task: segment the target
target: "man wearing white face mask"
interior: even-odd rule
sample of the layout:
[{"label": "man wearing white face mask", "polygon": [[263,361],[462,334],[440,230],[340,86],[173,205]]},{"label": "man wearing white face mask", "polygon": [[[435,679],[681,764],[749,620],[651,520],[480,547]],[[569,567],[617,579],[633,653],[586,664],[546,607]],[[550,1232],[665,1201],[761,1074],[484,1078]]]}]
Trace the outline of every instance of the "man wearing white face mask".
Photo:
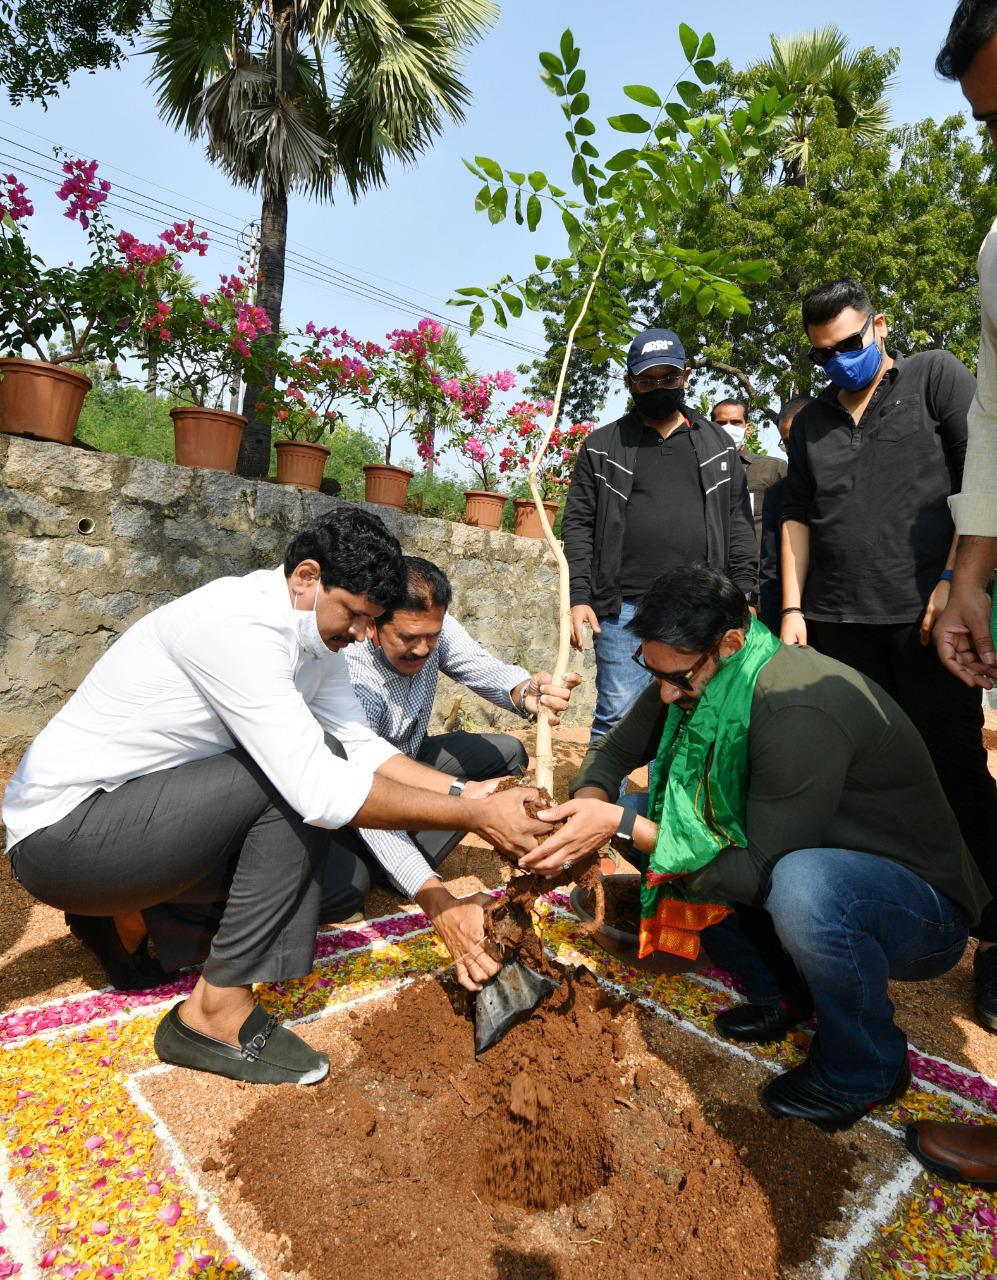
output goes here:
[{"label": "man wearing white face mask", "polygon": [[[369,624],[404,596],[405,580],[400,545],[376,516],[344,507],[292,539],[281,568],[217,580],[146,615],[114,644],[28,750],[6,790],[3,813],[14,874],[33,896],[66,912],[69,925],[98,955],[118,987],[147,987],[173,970],[203,962],[203,972],[188,1000],[170,1010],[156,1030],[156,1052],[166,1061],[253,1082],[314,1084],[328,1072],[328,1060],[253,1003],[252,984],[300,977],[311,970],[325,863],[335,829],[352,822],[367,828],[447,830],[464,827],[511,851],[532,849],[545,825],[527,817],[522,803],[531,791],[449,795],[453,778],[409,759],[372,732],[351,688],[342,649],[365,636]],[[434,878],[421,902],[455,959],[459,981],[474,990],[499,968],[483,951],[482,903],[452,898]],[[147,954],[150,937],[159,960]]]},{"label": "man wearing white face mask", "polygon": [[786,475],[787,463],[770,455],[751,452],[746,446],[751,429],[747,419],[747,403],[739,399],[724,399],[715,404],[711,413],[711,420],[722,426],[736,447],[746,472],[746,481],[755,529],[756,539],[761,547],[761,523],[764,497],[767,490]]}]

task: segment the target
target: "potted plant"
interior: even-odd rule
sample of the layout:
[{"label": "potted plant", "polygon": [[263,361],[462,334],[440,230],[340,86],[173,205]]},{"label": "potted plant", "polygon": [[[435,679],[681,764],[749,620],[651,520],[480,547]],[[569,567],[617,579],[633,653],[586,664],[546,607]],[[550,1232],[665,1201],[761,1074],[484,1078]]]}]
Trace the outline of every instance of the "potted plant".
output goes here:
[{"label": "potted plant", "polygon": [[[552,430],[548,449],[536,474],[536,478],[549,524],[553,528],[559,506],[558,500],[568,486],[581,443],[594,428],[595,423],[586,422]],[[527,472],[547,429],[537,420],[549,418],[553,406],[551,401],[532,402],[522,401],[511,407],[508,416],[511,424],[510,443],[500,451],[499,471],[512,474]],[[514,532],[520,536],[543,539],[545,532],[533,497],[514,498],[515,518]]]},{"label": "potted plant", "polygon": [[146,306],[155,273],[133,262],[123,250],[101,208],[108,196],[111,184],[97,178],[97,162],[74,159],[63,162],[64,180],[55,195],[66,204],[65,217],[78,222],[88,236],[89,258],[84,264],[49,267],[29,247],[25,225],[35,211],[25,187],[12,172],[0,177],[0,356],[0,431],[67,443],[72,442],[84,397],[92,385],[90,379],[70,366],[114,361],[127,349],[132,337],[132,317]]},{"label": "potted plant", "polygon": [[413,329],[395,329],[386,336],[387,348],[371,343],[361,346],[346,338],[367,362],[371,374],[365,389],[354,392],[355,403],[378,416],[386,436],[384,463],[364,466],[367,501],[403,510],[412,471],[391,464],[392,445],[401,435],[412,435],[419,455],[429,470],[436,460],[436,437],[459,422],[459,408],[443,389],[448,377],[467,368],[453,334],[437,321],[423,317]]},{"label": "potted plant", "polygon": [[174,425],[177,464],[235,473],[245,417],[223,405],[236,403],[240,382],[256,377],[273,354],[263,340],[270,332],[270,322],[265,312],[249,300],[255,282],[241,265],[233,275],[221,275],[218,287],[211,293],[198,293],[191,282],[181,282],[168,299],[157,299],[140,322],[145,342],[145,360],[156,381],[161,379],[174,397],[187,403],[170,410]]},{"label": "potted plant", "polygon": [[309,324],[305,330],[308,340],[300,354],[282,353],[279,363],[277,383],[266,399],[266,406],[277,425],[279,438],[275,446],[277,458],[277,482],[315,489],[321,486],[325,466],[330,450],[324,442],[344,416],[332,406],[345,396],[365,394],[371,373],[362,360],[348,354],[334,354],[327,341],[332,332]]},{"label": "potted plant", "polygon": [[500,470],[500,448],[505,438],[505,418],[495,422],[467,420],[456,436],[455,447],[480,483],[480,487],[465,490],[465,523],[476,527],[495,530],[500,527],[507,497],[496,492]]}]

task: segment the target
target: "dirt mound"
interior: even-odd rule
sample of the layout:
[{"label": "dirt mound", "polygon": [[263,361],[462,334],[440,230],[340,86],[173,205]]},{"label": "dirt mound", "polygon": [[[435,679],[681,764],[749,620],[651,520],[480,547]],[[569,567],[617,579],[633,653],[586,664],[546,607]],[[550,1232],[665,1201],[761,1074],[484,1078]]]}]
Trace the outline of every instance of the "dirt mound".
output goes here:
[{"label": "dirt mound", "polygon": [[250,1204],[286,1271],[328,1280],[364,1275],[369,1280],[534,1280],[538,1278],[632,1280],[725,1276],[771,1280],[811,1255],[821,1235],[834,1228],[857,1156],[848,1146],[804,1125],[773,1123],[754,1108],[753,1091],[728,1074],[717,1114],[700,1105],[695,1090],[731,1066],[706,1045],[616,1002],[583,973],[561,986],[531,1019],[517,1026],[479,1062],[474,1059],[472,1027],[459,1011],[461,1002],[435,980],[421,980],[400,991],[389,1008],[377,1001],[354,1011],[348,1026],[356,1057],[314,1090],[269,1089],[235,1127],[224,1156],[226,1178]]}]

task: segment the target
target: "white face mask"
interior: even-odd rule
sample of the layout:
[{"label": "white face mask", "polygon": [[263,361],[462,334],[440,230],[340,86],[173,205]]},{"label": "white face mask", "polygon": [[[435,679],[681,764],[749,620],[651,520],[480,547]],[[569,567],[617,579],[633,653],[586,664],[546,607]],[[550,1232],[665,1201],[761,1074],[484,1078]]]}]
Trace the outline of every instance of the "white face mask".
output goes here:
[{"label": "white face mask", "polygon": [[319,584],[317,581],[312,610],[298,610],[297,601],[300,593],[295,593],[293,606],[294,618],[297,629],[299,642],[303,651],[315,658],[324,658],[330,651],[321,636],[317,621],[317,603],[319,592]]},{"label": "white face mask", "polygon": [[739,448],[743,447],[747,433],[748,428],[733,424],[722,424],[724,429],[730,438],[735,447]]}]

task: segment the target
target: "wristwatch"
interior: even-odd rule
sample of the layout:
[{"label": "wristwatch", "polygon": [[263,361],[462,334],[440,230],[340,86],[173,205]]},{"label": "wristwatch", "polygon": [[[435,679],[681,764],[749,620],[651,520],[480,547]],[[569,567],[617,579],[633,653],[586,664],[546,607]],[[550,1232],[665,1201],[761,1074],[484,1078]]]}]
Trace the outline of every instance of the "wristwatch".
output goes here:
[{"label": "wristwatch", "polygon": [[459,797],[462,793],[466,784],[465,780],[455,778],[450,787],[448,794],[453,797]]},{"label": "wristwatch", "polygon": [[633,835],[637,814],[634,810],[625,807],[616,832],[610,841],[611,846],[618,851],[625,854],[632,850],[634,846],[634,840]]}]

